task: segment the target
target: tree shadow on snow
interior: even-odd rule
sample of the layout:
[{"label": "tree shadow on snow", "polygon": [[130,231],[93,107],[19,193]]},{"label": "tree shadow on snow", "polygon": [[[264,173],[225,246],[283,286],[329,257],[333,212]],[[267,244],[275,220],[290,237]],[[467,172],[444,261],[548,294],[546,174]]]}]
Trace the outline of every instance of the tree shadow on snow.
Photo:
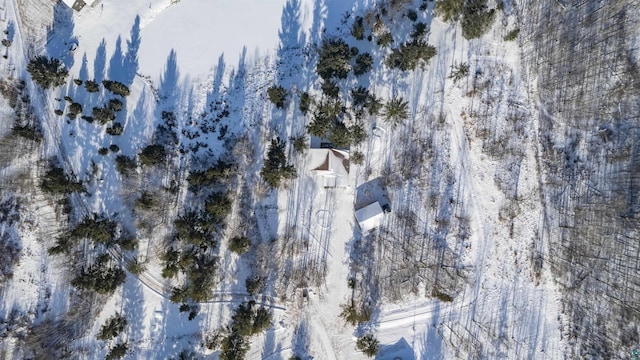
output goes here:
[{"label": "tree shadow on snow", "polygon": [[73,35],[74,28],[73,15],[73,10],[67,6],[62,2],[58,2],[54,7],[54,16],[52,25],[48,27],[47,32],[46,48],[47,54],[51,57],[59,59],[65,66],[68,69],[72,67],[74,63],[74,52],[78,44],[78,38]]},{"label": "tree shadow on snow", "polygon": [[[96,55],[95,55],[93,67],[94,67],[94,77],[95,81],[99,83],[103,81],[105,77],[106,69],[106,42],[104,37],[96,50]],[[87,80],[86,78],[81,80]]]}]

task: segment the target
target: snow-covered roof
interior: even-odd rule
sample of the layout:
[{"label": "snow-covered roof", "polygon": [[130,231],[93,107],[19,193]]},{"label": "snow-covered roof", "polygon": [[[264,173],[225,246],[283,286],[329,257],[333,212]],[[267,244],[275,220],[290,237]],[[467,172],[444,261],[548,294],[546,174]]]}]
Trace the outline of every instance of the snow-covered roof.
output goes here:
[{"label": "snow-covered roof", "polygon": [[377,201],[360,209],[356,210],[355,215],[360,227],[363,232],[367,232],[377,227],[380,223],[384,215],[383,209]]},{"label": "snow-covered roof", "polygon": [[349,184],[348,180],[349,176],[349,155],[347,152],[335,149],[310,149],[310,169],[320,176],[324,177],[325,187],[347,187]]}]

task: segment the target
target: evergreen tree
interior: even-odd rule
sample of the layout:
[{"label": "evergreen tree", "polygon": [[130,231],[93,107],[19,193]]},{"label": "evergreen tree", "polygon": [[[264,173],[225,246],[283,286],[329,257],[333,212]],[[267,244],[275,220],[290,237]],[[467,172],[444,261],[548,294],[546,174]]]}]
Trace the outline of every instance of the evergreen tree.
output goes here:
[{"label": "evergreen tree", "polygon": [[107,80],[103,80],[102,83],[106,89],[115,94],[124,97],[129,96],[130,92],[129,88],[124,84],[120,82],[116,81]]},{"label": "evergreen tree", "polygon": [[357,40],[364,40],[365,30],[363,22],[363,18],[359,16],[357,16],[352,27],[351,31],[351,35]]},{"label": "evergreen tree", "polygon": [[278,108],[284,108],[285,104],[286,98],[288,94],[287,90],[283,87],[274,85],[267,89],[267,94],[271,102]]},{"label": "evergreen tree", "polygon": [[139,155],[139,159],[141,164],[145,166],[155,166],[164,163],[166,156],[166,152],[164,146],[157,144],[151,144],[142,149]]},{"label": "evergreen tree", "polygon": [[128,322],[126,318],[121,313],[117,313],[108,319],[101,327],[97,336],[97,340],[109,340],[117,336],[126,328]]},{"label": "evergreen tree", "polygon": [[387,67],[398,68],[404,71],[416,69],[421,59],[427,64],[431,58],[436,55],[436,48],[433,46],[428,44],[421,40],[415,40],[403,44],[398,48],[393,50],[391,54],[389,54],[386,60]]},{"label": "evergreen tree", "polygon": [[346,78],[350,69],[350,62],[352,55],[351,50],[344,40],[340,39],[332,39],[323,41],[319,54],[319,59],[316,67],[316,71],[320,77],[326,80],[335,77],[341,79]]},{"label": "evergreen tree", "polygon": [[355,64],[353,68],[354,74],[357,76],[359,76],[369,72],[372,68],[373,60],[372,56],[368,53],[362,53],[356,57]]},{"label": "evergreen tree", "polygon": [[356,343],[356,347],[366,355],[372,357],[376,355],[378,351],[379,347],[379,343],[377,339],[372,335],[368,334],[361,337],[357,339]]},{"label": "evergreen tree", "polygon": [[392,128],[394,128],[408,118],[408,102],[404,101],[401,97],[395,97],[395,96],[385,104],[384,109],[382,115],[384,120],[391,125]]},{"label": "evergreen tree", "polygon": [[83,185],[79,182],[75,182],[68,179],[64,172],[63,168],[53,167],[45,173],[44,178],[41,183],[41,187],[43,190],[52,194],[67,194],[71,193],[85,190]]},{"label": "evergreen tree", "polygon": [[271,140],[271,144],[267,153],[267,158],[264,163],[263,167],[261,171],[261,175],[266,182],[273,188],[277,188],[283,180],[295,178],[297,176],[295,168],[287,163],[287,160],[285,150],[286,143],[279,138]]},{"label": "evergreen tree", "polygon": [[438,0],[435,5],[434,9],[434,13],[438,16],[442,17],[445,22],[452,21],[457,21],[462,14],[464,9],[465,0]]},{"label": "evergreen tree", "polygon": [[53,88],[60,86],[64,84],[68,75],[68,71],[65,69],[60,60],[53,58],[50,59],[41,55],[31,60],[27,66],[27,70],[30,74],[33,80],[44,89]]},{"label": "evergreen tree", "polygon": [[93,80],[88,80],[84,83],[86,91],[92,93],[100,91],[100,88],[98,83]]},{"label": "evergreen tree", "polygon": [[250,240],[247,237],[243,236],[234,236],[229,242],[229,250],[236,253],[240,255],[245,253],[248,251],[251,244]]},{"label": "evergreen tree", "polygon": [[473,39],[478,38],[488,31],[494,21],[495,15],[495,9],[488,9],[487,0],[470,0],[465,3],[461,25],[462,29],[462,35],[467,39]]},{"label": "evergreen tree", "polygon": [[106,355],[105,360],[112,360],[119,359],[123,358],[126,354],[128,350],[128,343],[126,342],[122,342],[124,343],[119,343],[109,350],[108,354]]}]

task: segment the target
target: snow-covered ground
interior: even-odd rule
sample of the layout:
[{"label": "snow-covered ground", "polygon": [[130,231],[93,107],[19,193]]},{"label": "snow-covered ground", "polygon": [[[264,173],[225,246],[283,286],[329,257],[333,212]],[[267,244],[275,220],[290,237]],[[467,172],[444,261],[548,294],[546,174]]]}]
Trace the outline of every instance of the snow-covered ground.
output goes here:
[{"label": "snow-covered ground", "polygon": [[[436,45],[438,54],[425,69],[403,74],[378,67],[367,80],[378,96],[399,95],[410,101],[412,125],[371,134],[376,119],[368,119],[369,141],[361,148],[367,156],[366,166],[351,166],[349,189],[325,189],[310,172],[308,158],[296,155],[299,178],[257,204],[266,220],[258,224],[266,242],[295,228],[295,235],[309,242],[304,257],[318,259],[327,271],[319,285],[309,285],[310,295],[301,301],[301,293],[274,293],[274,327],[255,339],[248,358],[279,359],[302,353],[315,359],[352,359],[367,358],[354,347],[354,338],[369,330],[380,340],[379,359],[410,358],[430,359],[469,358],[560,358],[564,350],[559,329],[559,294],[547,272],[536,276],[530,259],[532,238],[538,236],[541,210],[536,152],[536,122],[526,125],[520,145],[523,152],[516,176],[518,208],[510,218],[511,199],[499,181],[513,175],[513,170],[487,152],[475,114],[487,100],[471,93],[474,78],[500,71],[510,75],[496,78],[487,91],[497,102],[486,115],[497,127],[493,132],[509,132],[506,109],[514,98],[535,118],[530,84],[523,77],[518,42],[502,42],[504,27],[497,20],[491,33],[471,44],[463,39],[458,28],[426,15],[430,24],[429,43]],[[70,69],[71,78],[124,81],[132,90],[118,119],[125,127],[123,136],[109,137],[102,127],[79,120],[67,121],[53,115],[53,110],[65,107],[64,95],[94,106],[108,100],[108,93],[89,94],[69,80],[67,85],[42,95],[37,111],[44,122],[49,156],[59,147],[68,169],[90,184],[90,195],[83,198],[89,211],[126,214],[121,177],[115,169],[113,155],[98,155],[99,149],[116,143],[123,154],[134,155],[151,140],[162,109],[173,108],[183,122],[197,118],[214,102],[223,99],[232,111],[228,123],[230,136],[248,134],[257,150],[248,169],[259,170],[266,138],[298,135],[305,128],[296,104],[280,111],[267,102],[266,88],[277,82],[298,89],[314,88],[315,73],[301,65],[307,60],[301,47],[335,32],[349,14],[375,5],[374,1],[336,0],[160,0],[140,1],[105,0],[76,14],[59,3],[54,13],[55,22],[46,41],[36,51],[61,58]],[[402,294],[397,302],[380,299],[372,322],[355,329],[340,318],[341,306],[349,301],[352,291],[347,285],[351,272],[351,245],[362,236],[353,215],[357,186],[384,174],[396,159],[397,144],[405,144],[425,127],[437,128],[443,153],[440,176],[454,179],[456,189],[450,203],[460,204],[453,217],[466,217],[471,235],[460,243],[453,235],[444,238],[447,247],[460,250],[459,268],[470,269],[452,303],[433,299],[425,289],[416,294]],[[201,306],[200,315],[192,322],[171,302],[156,265],[139,278],[129,274],[126,283],[104,304],[86,336],[71,345],[88,358],[104,356],[107,346],[94,338],[101,324],[116,312],[124,313],[131,323],[126,335],[133,358],[168,358],[187,348],[215,359],[216,355],[201,348],[203,335],[228,324],[231,309],[244,298],[232,294],[241,293],[249,265],[228,252],[223,255],[223,295]],[[56,315],[65,311],[65,292],[53,269],[62,265],[45,254],[52,242],[31,234],[22,237],[24,257],[12,281],[5,286],[0,312],[3,318],[19,303],[19,311],[32,312],[42,303],[42,292],[54,290],[54,299],[48,302]],[[470,76],[456,84],[448,77],[451,65],[462,62],[471,64]],[[409,192],[408,186],[390,190],[393,212],[382,225],[390,227],[403,196]],[[39,227],[48,225],[54,210],[36,201],[32,203]],[[18,39],[10,52],[14,67],[23,68],[27,61]],[[212,154],[222,151],[224,142],[211,135],[202,137]],[[159,239],[146,239],[140,246],[151,257]],[[14,0],[7,0],[4,19],[15,18]],[[415,209],[426,209],[427,198],[416,195]],[[434,232],[435,224],[425,211],[425,227]],[[431,122],[435,113],[446,115],[441,124]]]}]

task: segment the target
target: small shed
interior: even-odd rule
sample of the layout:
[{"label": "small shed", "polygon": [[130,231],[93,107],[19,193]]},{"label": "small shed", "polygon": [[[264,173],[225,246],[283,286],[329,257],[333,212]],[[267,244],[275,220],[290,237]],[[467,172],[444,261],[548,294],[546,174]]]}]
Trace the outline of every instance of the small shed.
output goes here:
[{"label": "small shed", "polygon": [[381,221],[384,216],[384,212],[379,202],[376,201],[366,206],[355,211],[355,215],[359,225],[363,233],[365,233],[379,226]]},{"label": "small shed", "polygon": [[63,4],[64,3],[71,8],[76,11],[81,11],[82,9],[86,4],[86,2],[82,0],[62,0]]}]

